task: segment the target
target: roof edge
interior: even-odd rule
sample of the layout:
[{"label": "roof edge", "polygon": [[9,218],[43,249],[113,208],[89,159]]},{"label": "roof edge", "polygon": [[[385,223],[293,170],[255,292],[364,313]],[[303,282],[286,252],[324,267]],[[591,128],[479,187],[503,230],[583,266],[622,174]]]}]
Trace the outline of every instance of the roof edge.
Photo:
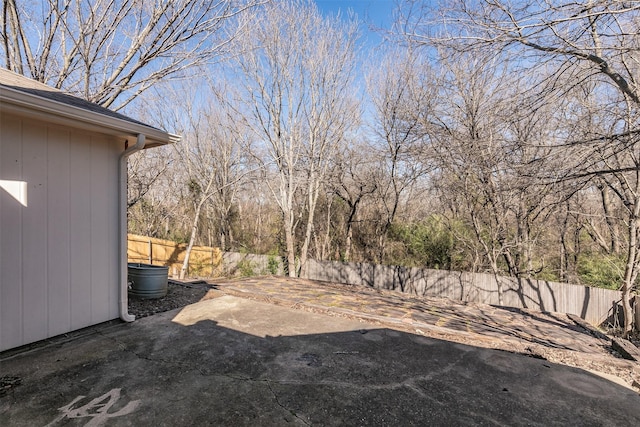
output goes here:
[{"label": "roof edge", "polygon": [[100,130],[105,133],[124,136],[134,136],[143,133],[148,141],[147,148],[179,142],[181,137],[155,128],[150,126],[133,122],[81,108],[8,87],[0,84],[0,110],[11,111],[22,114],[33,115],[32,112],[38,112],[37,116],[41,118],[56,118],[55,122],[70,126],[92,130]]}]

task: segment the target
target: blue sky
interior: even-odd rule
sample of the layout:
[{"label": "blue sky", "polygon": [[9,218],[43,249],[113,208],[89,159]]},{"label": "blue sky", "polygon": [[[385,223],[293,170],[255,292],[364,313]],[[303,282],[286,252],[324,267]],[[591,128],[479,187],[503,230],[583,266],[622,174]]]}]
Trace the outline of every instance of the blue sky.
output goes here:
[{"label": "blue sky", "polygon": [[363,38],[367,38],[368,42],[374,44],[378,44],[382,38],[373,31],[368,28],[383,28],[388,29],[392,23],[393,13],[395,6],[395,0],[314,0],[322,14],[335,14],[339,12],[345,17],[350,9],[357,15],[359,20],[363,22]]}]

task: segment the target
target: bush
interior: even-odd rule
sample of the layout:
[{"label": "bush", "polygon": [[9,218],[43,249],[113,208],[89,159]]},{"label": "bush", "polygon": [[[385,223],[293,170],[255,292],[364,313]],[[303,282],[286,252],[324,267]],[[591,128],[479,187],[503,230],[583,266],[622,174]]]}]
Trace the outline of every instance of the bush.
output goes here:
[{"label": "bush", "polygon": [[619,256],[587,253],[579,256],[578,261],[577,270],[580,281],[586,285],[611,289],[619,289],[622,282],[624,271],[624,260]]},{"label": "bush", "polygon": [[240,261],[239,261],[236,268],[237,268],[238,273],[239,271],[241,277],[250,277],[255,275],[255,271],[254,270],[255,266],[252,262],[245,259],[244,259]]},{"label": "bush", "polygon": [[273,275],[277,275],[279,269],[280,263],[278,259],[275,255],[269,255],[268,257],[267,266],[267,270],[269,274]]},{"label": "bush", "polygon": [[454,246],[453,236],[440,218],[435,216],[431,216],[421,222],[409,224],[394,224],[390,231],[390,239],[400,244],[392,245],[395,249],[391,255],[391,263],[397,265],[413,266],[426,268],[450,270],[452,266],[452,257]]}]

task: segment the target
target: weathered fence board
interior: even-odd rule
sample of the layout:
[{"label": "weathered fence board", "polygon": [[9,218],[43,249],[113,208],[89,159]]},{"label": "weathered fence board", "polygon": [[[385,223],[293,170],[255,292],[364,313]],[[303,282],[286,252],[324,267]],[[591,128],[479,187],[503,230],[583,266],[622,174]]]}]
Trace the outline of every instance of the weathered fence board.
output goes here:
[{"label": "weathered fence board", "polygon": [[[177,276],[182,266],[187,246],[186,244],[179,244],[171,241],[143,236],[128,234],[128,261],[132,262],[168,266],[170,275]],[[220,275],[221,271],[222,260],[221,251],[217,248],[202,246],[194,246],[191,251],[188,273],[190,275],[211,277]]]},{"label": "weathered fence board", "polygon": [[[380,289],[396,290],[419,296],[434,296],[469,302],[475,302],[544,311],[574,314],[596,325],[604,324],[615,316],[614,312],[621,298],[619,291],[538,280],[495,276],[490,274],[449,271],[368,264],[309,260],[305,266],[303,276],[308,279],[372,287]],[[194,246],[189,270],[191,275],[215,277],[219,276],[284,275],[283,263],[280,257],[229,252],[222,253],[216,248]],[[171,274],[176,275],[182,265],[186,245],[143,236],[129,235],[129,261],[169,266]]]}]

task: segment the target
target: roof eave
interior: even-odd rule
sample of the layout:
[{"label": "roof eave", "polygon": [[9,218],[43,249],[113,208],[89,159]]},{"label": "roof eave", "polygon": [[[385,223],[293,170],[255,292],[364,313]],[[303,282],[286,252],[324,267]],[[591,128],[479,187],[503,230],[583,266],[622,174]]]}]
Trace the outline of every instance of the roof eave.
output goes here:
[{"label": "roof eave", "polygon": [[141,134],[145,135],[147,141],[146,148],[180,142],[180,136],[168,133],[152,127],[109,116],[52,100],[4,86],[0,86],[0,111],[20,114],[47,120],[56,123],[82,129],[95,131],[123,137],[134,136]]}]

